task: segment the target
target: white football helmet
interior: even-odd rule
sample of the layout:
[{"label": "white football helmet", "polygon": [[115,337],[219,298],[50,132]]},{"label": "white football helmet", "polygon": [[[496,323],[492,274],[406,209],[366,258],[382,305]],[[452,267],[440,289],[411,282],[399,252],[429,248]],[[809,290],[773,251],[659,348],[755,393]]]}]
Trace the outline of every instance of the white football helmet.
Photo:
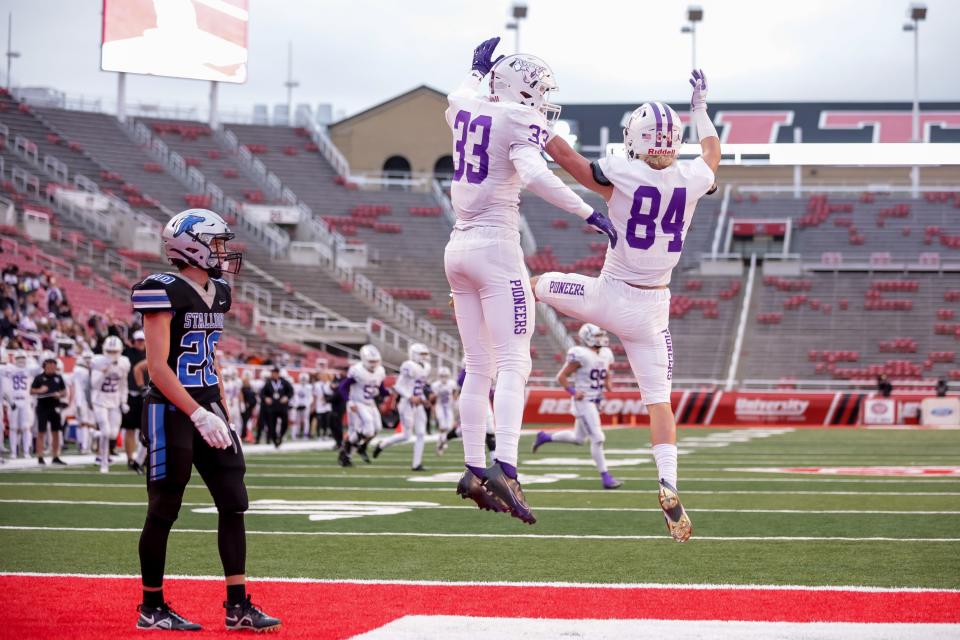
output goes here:
[{"label": "white football helmet", "polygon": [[237,373],[235,367],[225,367],[222,371],[224,381],[232,380],[236,377]]},{"label": "white football helmet", "polygon": [[17,350],[14,355],[14,363],[16,367],[21,368],[26,368],[28,359],[25,352],[21,350]]},{"label": "white football helmet", "polygon": [[490,91],[495,100],[505,102],[513,102],[537,109],[547,118],[551,125],[559,118],[561,107],[547,101],[548,93],[559,89],[552,70],[541,58],[527,54],[516,54],[504,57],[490,71]]},{"label": "white football helmet", "polygon": [[647,159],[665,156],[665,161],[654,161],[655,165],[668,166],[679,153],[683,134],[683,124],[678,114],[667,104],[660,102],[649,102],[643,104],[631,113],[623,130],[625,150],[629,159]]},{"label": "white football helmet", "polygon": [[92,351],[86,348],[80,355],[78,360],[80,364],[88,368],[92,365],[94,355]]},{"label": "white football helmet", "polygon": [[445,366],[440,366],[438,369],[438,377],[441,381],[445,381],[449,380],[451,376],[451,372],[449,368]]},{"label": "white football helmet", "polygon": [[428,347],[421,343],[413,343],[408,348],[408,359],[418,364],[426,364],[428,361],[430,353]]},{"label": "white football helmet", "polygon": [[368,344],[360,348],[360,359],[363,365],[368,371],[373,372],[381,365],[381,356],[379,350],[374,345]]},{"label": "white football helmet", "polygon": [[591,348],[597,348],[603,346],[603,342],[606,337],[606,331],[596,325],[589,323],[585,323],[579,329],[578,334],[582,344]]},{"label": "white football helmet", "polygon": [[311,382],[311,374],[305,371],[301,371],[298,379],[300,384],[306,384]]},{"label": "white football helmet", "polygon": [[235,274],[239,272],[243,260],[240,252],[227,250],[227,242],[233,239],[234,235],[226,223],[217,213],[204,209],[189,209],[175,215],[162,230],[162,239],[166,256],[172,262],[179,261],[204,270],[212,277],[219,278],[223,272]]},{"label": "white football helmet", "polygon": [[118,361],[123,349],[123,344],[119,337],[111,335],[106,338],[103,343],[102,350],[105,355],[108,356],[111,361],[115,363]]}]

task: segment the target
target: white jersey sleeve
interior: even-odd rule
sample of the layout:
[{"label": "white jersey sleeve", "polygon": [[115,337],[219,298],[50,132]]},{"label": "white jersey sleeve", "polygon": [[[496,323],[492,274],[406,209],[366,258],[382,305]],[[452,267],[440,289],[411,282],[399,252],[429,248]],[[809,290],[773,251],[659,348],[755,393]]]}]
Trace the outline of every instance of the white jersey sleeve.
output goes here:
[{"label": "white jersey sleeve", "polygon": [[574,374],[574,390],[583,394],[585,400],[595,400],[601,397],[605,387],[604,382],[607,376],[609,365],[599,352],[583,346],[574,346],[568,352],[568,362],[575,362],[580,365]]},{"label": "white jersey sleeve", "polygon": [[399,375],[393,387],[399,395],[404,398],[408,398],[416,396],[422,397],[426,377],[424,369],[422,366],[410,360],[406,360],[401,366]]},{"label": "white jersey sleeve", "polygon": [[360,363],[356,363],[348,370],[348,377],[352,379],[353,383],[350,387],[349,392],[348,401],[357,403],[368,404],[375,404],[376,400],[380,394],[380,387],[385,377],[385,369],[381,366],[371,373]]},{"label": "white jersey sleeve", "polygon": [[678,161],[663,170],[652,169],[643,161],[611,156],[607,156],[598,161],[599,168],[614,188],[609,204],[609,215],[620,239],[615,248],[608,247],[602,273],[610,278],[644,286],[659,286],[669,284],[673,269],[679,261],[684,241],[698,201],[714,183],[714,175],[701,156],[691,161]]}]

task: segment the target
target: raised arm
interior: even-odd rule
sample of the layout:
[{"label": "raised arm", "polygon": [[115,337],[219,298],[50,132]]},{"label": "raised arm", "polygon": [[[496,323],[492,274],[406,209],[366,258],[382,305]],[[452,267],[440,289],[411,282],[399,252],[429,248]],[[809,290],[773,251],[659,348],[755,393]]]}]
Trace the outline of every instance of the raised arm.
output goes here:
[{"label": "raised arm", "polygon": [[580,184],[603,197],[605,201],[609,201],[613,192],[612,184],[595,171],[592,163],[576,151],[560,136],[555,135],[548,142],[545,148],[546,152],[566,171]]},{"label": "raised arm", "polygon": [[693,123],[695,124],[702,150],[702,158],[711,170],[716,174],[721,158],[721,149],[719,137],[713,124],[708,115],[706,99],[707,93],[707,85],[705,74],[700,70],[693,70],[690,82],[692,86],[691,109]]}]

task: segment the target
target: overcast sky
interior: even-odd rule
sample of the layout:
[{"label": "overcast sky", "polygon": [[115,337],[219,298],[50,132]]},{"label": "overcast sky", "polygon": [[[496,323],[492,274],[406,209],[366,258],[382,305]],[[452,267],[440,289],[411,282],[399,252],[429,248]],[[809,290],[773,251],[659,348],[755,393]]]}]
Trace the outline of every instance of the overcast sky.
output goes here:
[{"label": "overcast sky", "polygon": [[[354,113],[423,83],[445,91],[454,87],[469,70],[473,46],[490,35],[502,35],[501,52],[513,53],[513,33],[504,29],[512,0],[250,0],[249,79],[245,85],[221,85],[221,106],[246,108],[256,102],[284,102],[287,42],[294,42],[294,76],[300,83],[293,102],[332,103],[338,112]],[[902,31],[908,0],[700,0],[706,16],[697,31],[698,64],[708,73],[712,101],[847,100],[912,100],[913,36]],[[552,97],[558,103],[609,102],[639,103],[647,99],[686,100],[691,38],[680,33],[688,2],[665,0],[528,0],[529,14],[521,29],[521,50],[543,57],[553,68],[561,90]],[[3,0],[0,9],[12,11],[14,23],[13,47],[22,57],[14,62],[13,83],[25,86],[50,86],[72,94],[114,99],[117,74],[99,71],[102,0]],[[960,0],[928,0],[929,14],[920,31],[921,100],[960,100]],[[206,82],[136,76],[128,79],[128,100],[204,105],[208,90]],[[5,28],[0,35],[6,49]]]}]

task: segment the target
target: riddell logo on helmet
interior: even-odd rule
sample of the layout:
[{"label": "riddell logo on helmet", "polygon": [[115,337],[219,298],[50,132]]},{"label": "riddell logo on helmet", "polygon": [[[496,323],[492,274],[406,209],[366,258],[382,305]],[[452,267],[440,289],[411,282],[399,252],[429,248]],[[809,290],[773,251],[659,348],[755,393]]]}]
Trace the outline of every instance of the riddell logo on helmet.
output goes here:
[{"label": "riddell logo on helmet", "polygon": [[675,150],[671,148],[648,148],[646,151],[646,155],[651,156],[674,155]]}]

